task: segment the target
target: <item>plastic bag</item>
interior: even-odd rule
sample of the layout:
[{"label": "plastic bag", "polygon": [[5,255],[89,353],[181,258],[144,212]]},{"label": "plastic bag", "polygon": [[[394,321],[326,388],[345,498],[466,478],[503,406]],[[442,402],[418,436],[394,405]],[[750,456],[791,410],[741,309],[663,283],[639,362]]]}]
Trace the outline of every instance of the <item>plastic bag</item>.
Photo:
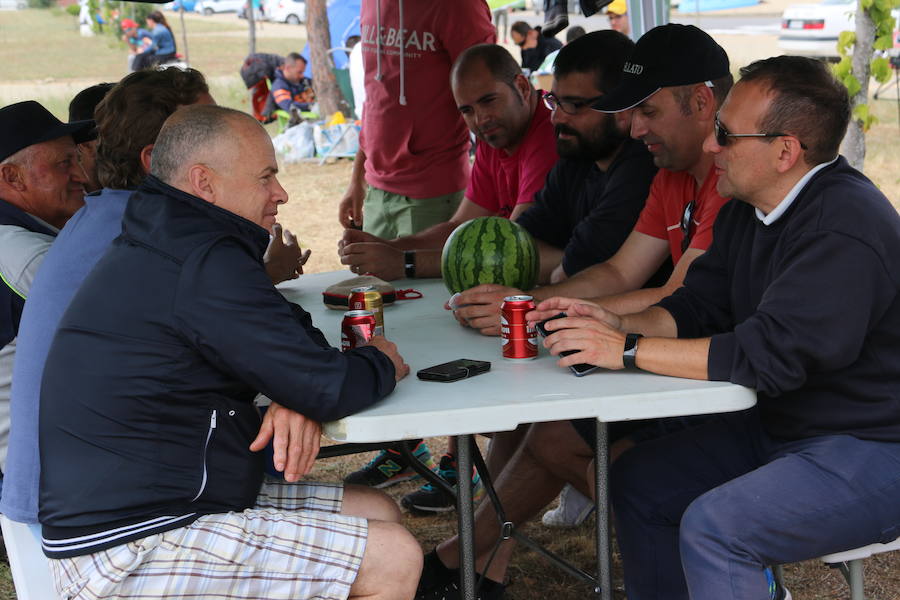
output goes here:
[{"label": "plastic bag", "polygon": [[322,156],[349,157],[355,156],[359,147],[359,127],[354,124],[346,123],[329,127],[320,125],[315,126],[314,136],[317,155]]},{"label": "plastic bag", "polygon": [[297,125],[289,128],[285,132],[274,137],[272,141],[274,147],[277,153],[281,156],[284,163],[291,163],[315,156],[316,148],[314,138],[314,126],[308,122],[302,122]]}]

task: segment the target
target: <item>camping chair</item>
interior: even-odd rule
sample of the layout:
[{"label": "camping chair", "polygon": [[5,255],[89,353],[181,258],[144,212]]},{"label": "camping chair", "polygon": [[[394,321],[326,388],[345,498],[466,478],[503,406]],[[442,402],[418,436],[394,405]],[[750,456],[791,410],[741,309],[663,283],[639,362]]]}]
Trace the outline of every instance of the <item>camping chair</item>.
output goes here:
[{"label": "camping chair", "polygon": [[49,600],[58,598],[52,585],[48,562],[41,549],[40,542],[40,526],[32,526],[22,523],[12,521],[4,515],[0,515],[0,526],[2,526],[3,538],[7,551],[10,569],[18,600]]},{"label": "camping chair", "polygon": [[821,560],[833,568],[839,569],[850,587],[851,595],[851,600],[864,600],[864,593],[863,560],[874,555],[900,550],[900,537],[885,544],[878,543],[837,553],[830,554],[822,557]]}]

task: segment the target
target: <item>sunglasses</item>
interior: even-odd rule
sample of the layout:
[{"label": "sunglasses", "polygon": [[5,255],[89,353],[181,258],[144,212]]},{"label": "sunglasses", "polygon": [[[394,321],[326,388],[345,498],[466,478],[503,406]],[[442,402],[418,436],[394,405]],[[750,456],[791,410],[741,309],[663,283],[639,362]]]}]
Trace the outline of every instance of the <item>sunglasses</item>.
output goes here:
[{"label": "sunglasses", "polygon": [[592,104],[602,98],[603,95],[581,100],[562,100],[552,92],[546,92],[543,96],[543,101],[545,105],[549,110],[554,111],[559,108],[564,112],[571,115],[579,114],[584,108]]},{"label": "sunglasses", "polygon": [[[717,112],[714,123],[714,128],[716,143],[721,147],[727,147],[730,142],[729,138],[766,138],[789,137],[796,137],[786,133],[746,133],[740,134],[730,133],[721,123]],[[804,150],[808,150],[807,146],[798,140],[800,147]]]}]

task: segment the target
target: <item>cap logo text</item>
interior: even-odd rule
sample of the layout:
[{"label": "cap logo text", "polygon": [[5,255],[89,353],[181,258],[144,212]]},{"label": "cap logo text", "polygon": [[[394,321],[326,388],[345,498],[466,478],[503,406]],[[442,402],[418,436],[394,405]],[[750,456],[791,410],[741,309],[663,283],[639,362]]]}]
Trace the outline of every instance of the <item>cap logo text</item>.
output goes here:
[{"label": "cap logo text", "polygon": [[640,75],[642,72],[644,67],[642,65],[626,62],[624,65],[623,72],[628,73],[635,75]]}]

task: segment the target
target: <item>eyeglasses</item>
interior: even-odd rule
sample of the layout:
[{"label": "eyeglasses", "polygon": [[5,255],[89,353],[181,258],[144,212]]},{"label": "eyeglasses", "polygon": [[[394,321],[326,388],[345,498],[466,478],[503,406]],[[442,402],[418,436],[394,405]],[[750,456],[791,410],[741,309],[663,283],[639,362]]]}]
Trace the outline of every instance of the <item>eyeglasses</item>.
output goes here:
[{"label": "eyeglasses", "polygon": [[543,101],[545,105],[549,110],[554,111],[559,107],[564,112],[571,115],[579,114],[585,107],[590,105],[603,97],[601,96],[579,100],[562,100],[552,92],[548,92],[543,95]]},{"label": "eyeglasses", "polygon": [[682,234],[681,250],[683,254],[688,248],[692,238],[693,232],[693,219],[692,219],[695,206],[695,201],[691,200],[685,207],[680,223],[680,227]]},{"label": "eyeglasses", "polygon": [[[721,147],[726,147],[729,143],[729,138],[765,138],[788,137],[797,137],[784,133],[746,133],[740,134],[730,133],[721,123],[717,113],[716,115],[714,125],[716,143]],[[804,150],[808,150],[807,146],[798,140],[800,147]]]}]

